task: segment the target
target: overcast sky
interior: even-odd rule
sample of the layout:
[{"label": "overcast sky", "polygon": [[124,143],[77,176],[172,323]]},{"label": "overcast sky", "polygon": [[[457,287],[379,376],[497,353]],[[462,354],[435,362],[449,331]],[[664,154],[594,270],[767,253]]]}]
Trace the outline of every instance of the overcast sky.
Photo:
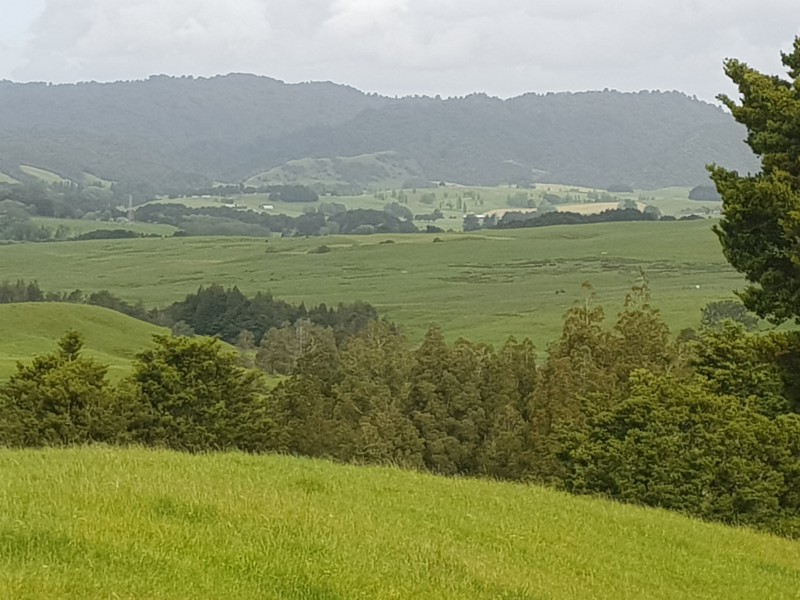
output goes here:
[{"label": "overcast sky", "polygon": [[208,76],[236,72],[259,73],[287,81],[329,80],[388,95],[423,94],[449,96],[480,92],[508,98],[528,91],[677,89],[711,102],[718,92],[736,93],[721,72],[724,57],[737,57],[762,70],[783,74],[778,53],[789,49],[795,35],[800,34],[800,4],[793,0],[480,0],[0,0],[0,80],[61,82],[141,79],[153,74]]}]

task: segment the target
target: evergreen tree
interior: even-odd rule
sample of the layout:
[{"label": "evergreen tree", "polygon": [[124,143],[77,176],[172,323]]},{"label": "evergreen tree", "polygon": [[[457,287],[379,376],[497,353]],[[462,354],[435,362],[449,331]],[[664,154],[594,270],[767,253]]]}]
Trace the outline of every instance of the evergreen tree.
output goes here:
[{"label": "evergreen tree", "polygon": [[146,409],[147,416],[134,425],[133,438],[144,443],[191,451],[205,451],[213,449],[237,448],[254,451],[261,449],[269,442],[263,437],[266,430],[263,380],[260,373],[239,368],[237,354],[224,349],[218,340],[207,338],[188,338],[157,335],[154,339],[156,348],[137,354],[132,382]]},{"label": "evergreen tree", "polygon": [[531,420],[533,413],[533,396],[537,383],[536,351],[529,339],[519,342],[511,336],[496,354],[492,354],[484,370],[484,388],[482,393],[483,403],[487,411],[487,429],[478,452],[478,469],[480,473],[494,477],[517,480],[526,478],[531,470]]},{"label": "evergreen tree", "polygon": [[531,446],[534,475],[541,480],[558,484],[564,477],[563,467],[557,458],[561,449],[561,438],[565,432],[582,429],[585,425],[589,405],[608,402],[607,398],[617,390],[617,381],[614,370],[614,341],[610,333],[603,328],[604,310],[594,303],[594,295],[590,285],[584,283],[585,297],[583,302],[569,310],[565,315],[562,333],[559,339],[550,347],[547,360],[540,371],[539,381],[533,398],[531,421]]},{"label": "evergreen tree", "polygon": [[334,415],[338,423],[340,439],[348,457],[369,462],[387,462],[416,467],[422,467],[422,442],[410,419],[402,411],[408,391],[412,359],[407,340],[391,324],[374,322],[350,340],[341,354],[342,379],[335,387],[336,404]]},{"label": "evergreen tree", "polygon": [[453,394],[458,387],[458,382],[450,369],[451,353],[439,326],[432,325],[428,330],[422,343],[414,354],[414,364],[411,371],[411,383],[408,395],[406,410],[419,433],[424,445],[424,462],[427,468],[435,472],[445,474],[457,474],[461,472],[465,458],[460,442],[454,434],[454,419],[450,411]]},{"label": "evergreen tree", "polygon": [[98,441],[112,441],[115,435],[114,408],[107,377],[107,367],[82,355],[83,337],[75,331],[69,331],[58,341],[58,349],[52,353],[35,357],[29,365],[18,363],[16,371],[7,383],[0,388],[0,444],[15,446],[67,445]]},{"label": "evergreen tree", "polygon": [[797,526],[798,504],[795,489],[800,464],[797,452],[800,431],[794,414],[778,424],[750,409],[735,398],[714,394],[702,381],[677,379],[638,371],[631,376],[631,392],[628,398],[608,410],[600,412],[590,418],[586,430],[574,433],[565,445],[563,457],[568,468],[565,480],[568,490],[581,493],[598,493],[625,501],[657,506],[715,520],[787,530]]},{"label": "evergreen tree", "polygon": [[718,165],[710,167],[711,176],[723,201],[723,217],[715,230],[722,244],[724,254],[733,267],[745,274],[751,285],[741,295],[744,304],[758,315],[778,322],[788,319],[800,319],[800,263],[797,252],[797,240],[800,232],[800,100],[800,37],[797,37],[791,52],[782,55],[782,61],[788,72],[789,80],[761,73],[736,59],[725,61],[725,73],[738,87],[741,98],[739,103],[724,95],[718,97],[731,112],[734,118],[748,129],[747,143],[761,160],[761,172],[743,177]]},{"label": "evergreen tree", "polygon": [[679,355],[670,335],[669,329],[657,309],[652,306],[648,283],[643,273],[640,280],[626,296],[623,309],[614,327],[614,356],[613,361],[615,374],[619,383],[626,382],[631,372],[637,369],[645,369],[654,373],[664,373],[670,371],[679,364]]},{"label": "evergreen tree", "polygon": [[717,328],[704,330],[695,346],[695,356],[692,363],[696,373],[703,377],[715,393],[737,397],[762,414],[773,417],[789,411],[792,405],[785,394],[785,379],[777,359],[784,347],[781,343],[782,336],[748,334],[740,323],[725,321]]}]

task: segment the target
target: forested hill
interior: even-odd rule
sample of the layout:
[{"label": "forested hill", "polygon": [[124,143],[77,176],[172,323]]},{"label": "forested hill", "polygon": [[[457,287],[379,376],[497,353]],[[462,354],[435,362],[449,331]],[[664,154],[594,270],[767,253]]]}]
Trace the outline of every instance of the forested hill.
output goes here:
[{"label": "forested hill", "polygon": [[0,171],[17,177],[20,165],[34,165],[76,180],[85,172],[113,181],[150,181],[160,186],[167,182],[240,181],[293,159],[309,157],[338,157],[392,151],[419,164],[426,178],[472,184],[516,183],[538,181],[580,184],[595,187],[623,184],[646,188],[705,182],[704,164],[714,162],[747,172],[757,165],[743,141],[745,133],[724,110],[676,92],[619,93],[614,91],[525,95],[503,101],[480,94],[445,100],[423,97],[387,98],[332,83],[286,84],[270,78],[239,74],[209,78],[155,76],[143,81],[54,85],[0,81]]}]

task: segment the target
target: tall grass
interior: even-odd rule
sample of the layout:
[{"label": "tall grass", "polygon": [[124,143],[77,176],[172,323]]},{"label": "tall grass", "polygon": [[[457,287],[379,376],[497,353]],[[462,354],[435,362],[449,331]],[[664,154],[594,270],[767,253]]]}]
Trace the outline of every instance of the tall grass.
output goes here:
[{"label": "tall grass", "polygon": [[800,586],[800,544],[752,532],[698,522],[670,513],[569,496],[541,488],[473,480],[447,479],[389,468],[340,466],[313,460],[233,454],[194,456],[154,451],[93,448],[37,451],[0,451],[0,597],[12,599],[188,598],[329,599],[371,598],[662,599],[797,599]]}]

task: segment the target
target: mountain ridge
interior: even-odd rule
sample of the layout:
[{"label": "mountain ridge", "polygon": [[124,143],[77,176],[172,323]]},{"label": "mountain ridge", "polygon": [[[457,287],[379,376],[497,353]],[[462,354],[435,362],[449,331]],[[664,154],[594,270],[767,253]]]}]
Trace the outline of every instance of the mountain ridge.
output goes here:
[{"label": "mountain ridge", "polygon": [[756,168],[755,158],[743,142],[746,133],[722,108],[678,92],[625,92],[611,91],[528,93],[502,100],[482,93],[444,99],[426,96],[386,97],[331,82],[286,83],[265,76],[233,74],[208,78],[158,76],[126,82],[62,84],[0,82],[0,170],[16,177],[20,163],[35,165],[74,179],[85,171],[113,181],[148,181],[158,188],[217,180],[240,181],[293,160],[347,157],[391,151],[419,164],[428,179],[481,185],[547,183],[569,183],[599,188],[621,182],[641,189],[706,182],[705,164],[714,162],[744,171]]}]

